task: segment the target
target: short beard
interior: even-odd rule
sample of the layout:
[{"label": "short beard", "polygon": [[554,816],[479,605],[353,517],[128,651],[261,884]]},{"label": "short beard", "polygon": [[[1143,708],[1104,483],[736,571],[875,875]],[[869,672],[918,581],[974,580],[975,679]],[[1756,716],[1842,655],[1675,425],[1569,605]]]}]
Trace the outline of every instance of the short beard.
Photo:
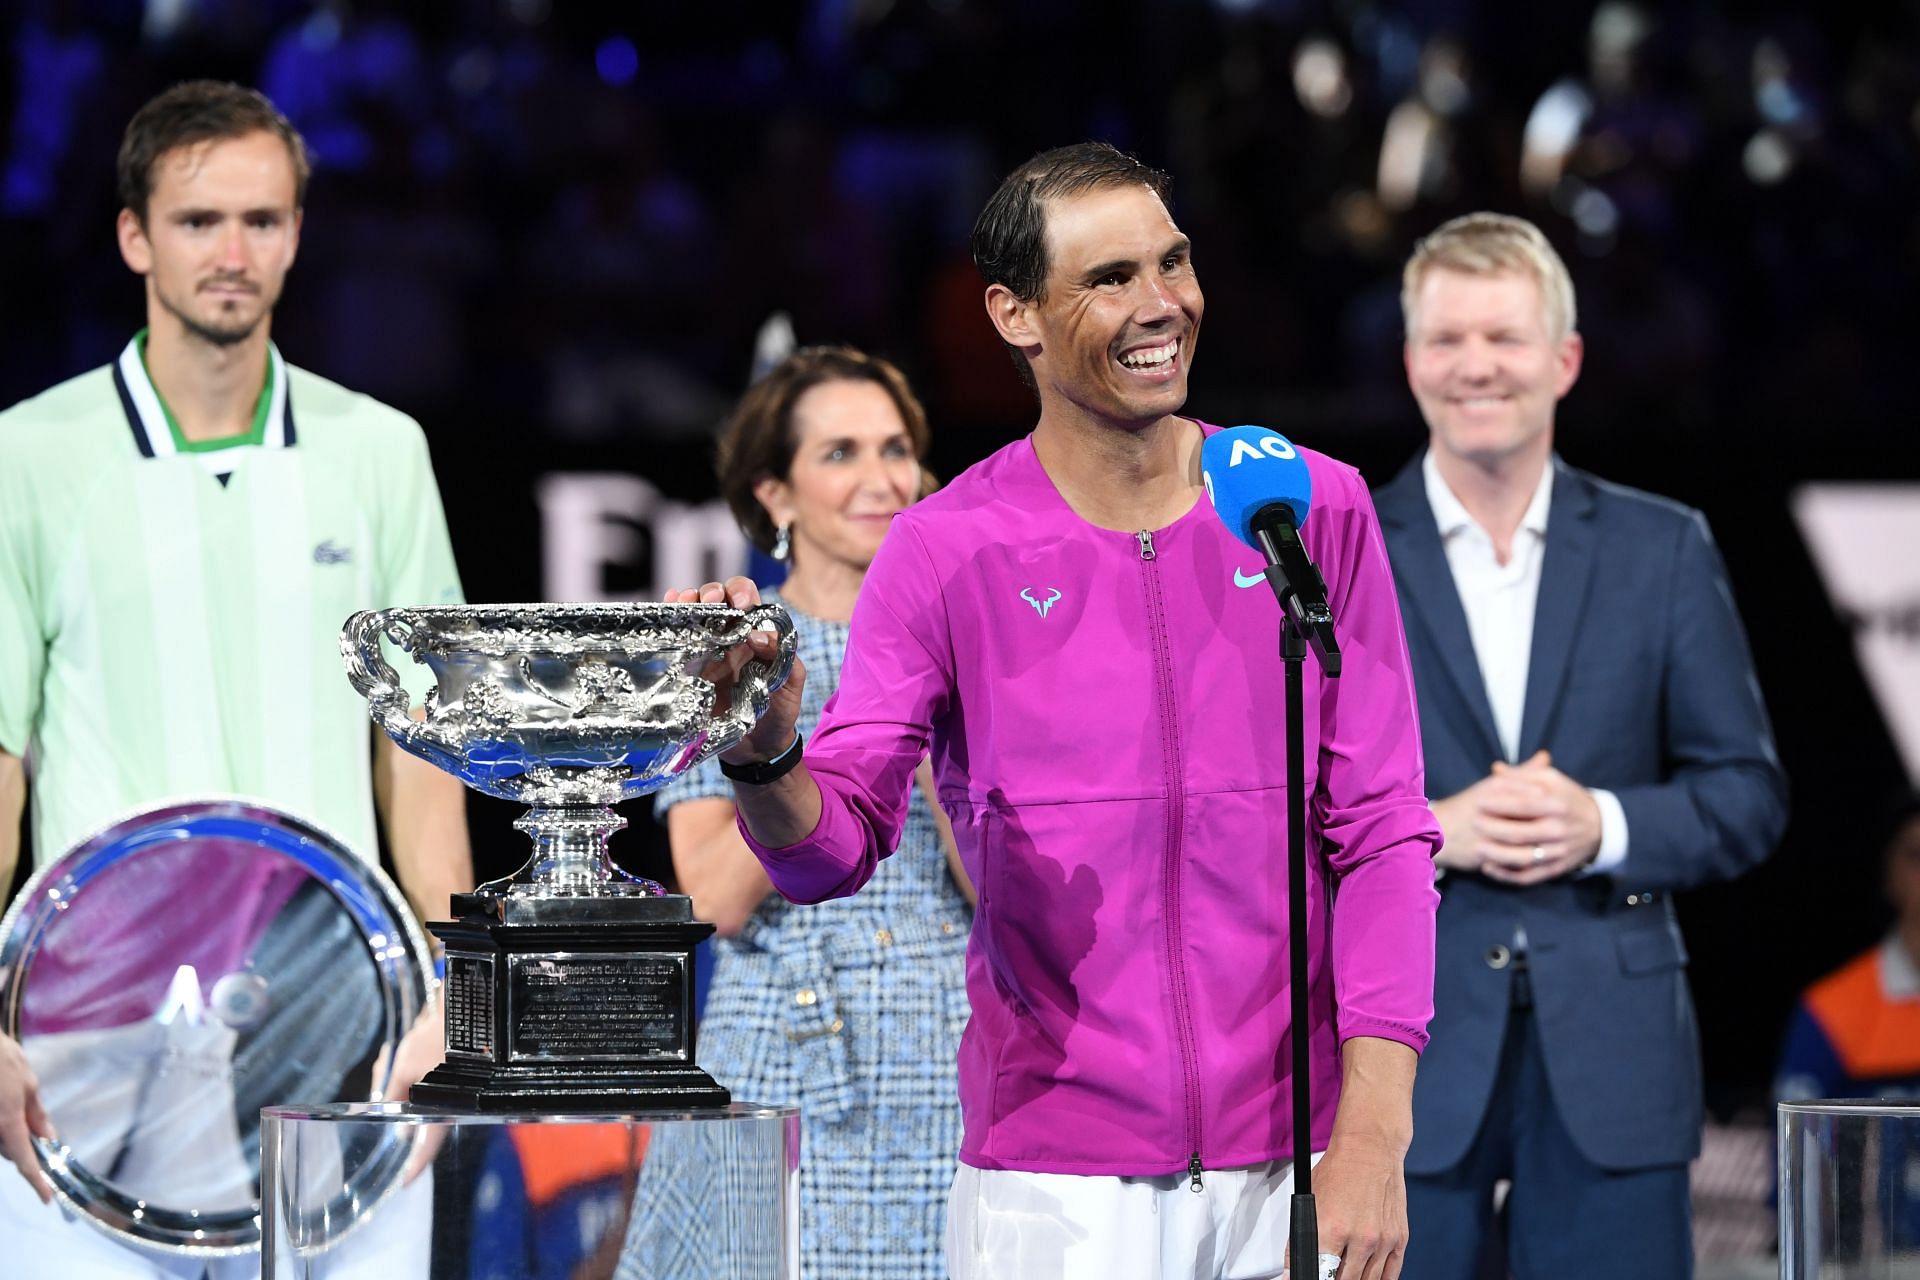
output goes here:
[{"label": "short beard", "polygon": [[259,314],[252,320],[236,326],[216,327],[199,321],[174,304],[164,293],[156,288],[155,295],[163,308],[180,322],[190,336],[217,348],[228,348],[245,342],[266,318],[271,315],[273,299],[263,299],[265,304]]}]

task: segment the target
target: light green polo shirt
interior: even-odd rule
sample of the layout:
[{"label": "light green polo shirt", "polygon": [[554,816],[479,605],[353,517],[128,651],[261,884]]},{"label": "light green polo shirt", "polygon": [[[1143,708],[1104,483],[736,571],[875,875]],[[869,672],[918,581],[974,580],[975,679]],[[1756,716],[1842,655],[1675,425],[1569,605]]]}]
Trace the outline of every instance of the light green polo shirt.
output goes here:
[{"label": "light green polo shirt", "polygon": [[184,441],[146,374],[141,334],[107,367],[78,376],[0,414],[0,749],[28,757],[36,865],[43,865],[103,826],[133,811],[187,798],[240,795],[286,809],[338,835],[369,861],[377,858],[367,708],[346,680],[339,650],[340,625],[358,608],[458,602],[460,588],[423,433],[412,419],[370,398],[288,365],[270,345],[267,382],[249,434],[200,444]]}]

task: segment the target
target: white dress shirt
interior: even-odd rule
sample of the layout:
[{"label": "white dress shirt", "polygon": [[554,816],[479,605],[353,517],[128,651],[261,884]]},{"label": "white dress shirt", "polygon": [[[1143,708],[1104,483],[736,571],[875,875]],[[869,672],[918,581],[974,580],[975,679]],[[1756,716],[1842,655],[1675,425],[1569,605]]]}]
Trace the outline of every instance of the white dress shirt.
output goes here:
[{"label": "white dress shirt", "polygon": [[[1426,491],[1464,615],[1501,746],[1508,762],[1517,762],[1551,499],[1554,465],[1545,466],[1517,530],[1507,563],[1499,563],[1491,535],[1474,519],[1444,481],[1430,448],[1421,463]],[[1623,808],[1611,791],[1588,788],[1599,809],[1601,833],[1599,852],[1580,874],[1595,874],[1618,866],[1626,857],[1629,837]]]}]

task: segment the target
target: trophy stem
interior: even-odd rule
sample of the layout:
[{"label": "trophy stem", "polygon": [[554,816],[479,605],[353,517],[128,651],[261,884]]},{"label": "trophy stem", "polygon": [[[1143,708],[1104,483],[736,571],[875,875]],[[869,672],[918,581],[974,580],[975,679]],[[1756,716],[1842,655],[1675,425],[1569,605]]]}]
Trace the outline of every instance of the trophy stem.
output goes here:
[{"label": "trophy stem", "polygon": [[612,862],[607,848],[611,835],[629,824],[606,805],[535,806],[512,824],[533,838],[534,856],[516,877],[510,893],[516,897],[659,896],[667,891],[657,882],[628,875]]}]

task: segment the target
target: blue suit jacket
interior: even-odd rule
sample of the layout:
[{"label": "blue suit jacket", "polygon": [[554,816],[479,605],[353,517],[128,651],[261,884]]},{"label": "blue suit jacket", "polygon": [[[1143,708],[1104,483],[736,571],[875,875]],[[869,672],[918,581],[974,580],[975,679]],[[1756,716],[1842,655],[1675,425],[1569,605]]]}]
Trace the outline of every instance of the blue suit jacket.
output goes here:
[{"label": "blue suit jacket", "polygon": [[[1553,1095],[1567,1129],[1588,1160],[1604,1168],[1627,1169],[1685,1161],[1697,1153],[1703,1116],[1697,1034],[1671,891],[1738,875],[1768,855],[1785,824],[1787,788],[1722,563],[1701,514],[1676,503],[1599,480],[1556,460],[1518,758],[1547,747],[1557,768],[1584,785],[1614,792],[1626,815],[1630,851],[1612,872],[1515,889],[1475,874],[1449,871],[1440,881],[1435,1016],[1415,1088],[1415,1134],[1407,1171],[1435,1174],[1459,1162],[1476,1134],[1494,1082],[1509,1005],[1510,974],[1496,965],[1522,925],[1528,940],[1535,1013]],[[1484,777],[1503,753],[1417,458],[1375,496],[1403,610],[1417,689],[1429,795],[1450,796]]]}]

